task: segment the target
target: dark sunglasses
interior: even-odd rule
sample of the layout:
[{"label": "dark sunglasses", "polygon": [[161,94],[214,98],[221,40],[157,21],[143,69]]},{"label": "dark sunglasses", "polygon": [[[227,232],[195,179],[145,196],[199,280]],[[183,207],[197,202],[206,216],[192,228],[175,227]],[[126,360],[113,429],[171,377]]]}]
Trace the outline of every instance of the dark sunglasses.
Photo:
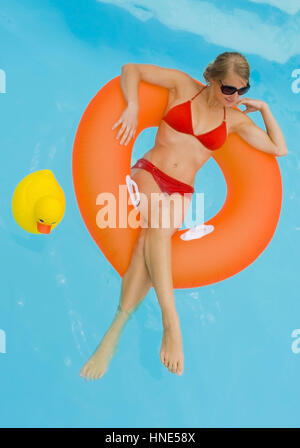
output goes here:
[{"label": "dark sunglasses", "polygon": [[220,88],[223,94],[227,95],[231,95],[233,94],[237,91],[239,95],[242,95],[246,93],[250,89],[250,85],[248,82],[247,86],[237,89],[236,87],[227,85],[223,85],[221,81],[219,79],[219,83],[221,84]]}]

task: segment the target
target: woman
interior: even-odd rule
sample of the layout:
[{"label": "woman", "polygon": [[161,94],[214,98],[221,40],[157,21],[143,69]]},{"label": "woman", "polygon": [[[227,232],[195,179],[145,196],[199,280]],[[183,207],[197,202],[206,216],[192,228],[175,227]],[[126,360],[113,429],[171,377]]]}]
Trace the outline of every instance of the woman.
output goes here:
[{"label": "woman", "polygon": [[[202,87],[187,74],[178,70],[164,68],[148,64],[127,64],[122,67],[121,86],[128,105],[112,129],[121,126],[116,136],[125,147],[135,134],[138,114],[138,88],[140,80],[168,88],[169,92],[169,99],[165,115],[158,129],[154,146],[132,167],[131,176],[138,186],[139,190],[149,200],[140,202],[139,211],[147,226],[141,230],[136,242],[129,267],[123,277],[119,306],[113,322],[93,355],[82,368],[81,375],[87,379],[96,379],[103,376],[116,349],[122,328],[153,285],[162,311],[163,335],[160,353],[161,362],[173,373],[182,375],[184,358],[179,320],[175,305],[172,283],[171,258],[171,236],[182,226],[190,201],[196,174],[210,157],[212,153],[223,145],[229,133],[235,132],[251,145],[260,150],[275,156],[287,155],[287,149],[283,135],[266,102],[257,99],[241,98],[249,89],[250,70],[246,58],[238,52],[224,52],[216,57],[215,61],[209,64],[203,74],[208,85]],[[162,202],[151,201],[151,193],[167,193],[168,197],[181,200],[181,215],[175,214],[170,201],[164,201],[163,206],[170,219],[170,226],[163,226],[160,219]],[[263,118],[267,132],[256,126],[246,113],[259,111]],[[231,107],[243,104],[247,107],[243,112]],[[159,226],[152,224],[158,220]]]}]

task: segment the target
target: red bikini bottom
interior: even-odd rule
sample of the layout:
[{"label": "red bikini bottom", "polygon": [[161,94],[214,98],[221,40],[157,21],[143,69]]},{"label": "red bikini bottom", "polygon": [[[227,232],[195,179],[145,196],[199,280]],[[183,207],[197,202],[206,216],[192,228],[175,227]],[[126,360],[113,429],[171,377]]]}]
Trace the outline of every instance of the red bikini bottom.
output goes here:
[{"label": "red bikini bottom", "polygon": [[186,194],[190,199],[194,192],[194,188],[190,185],[182,182],[170,176],[169,176],[159,169],[151,162],[144,158],[140,158],[131,168],[141,168],[146,170],[150,172],[160,188],[162,192],[169,194],[175,193],[179,193],[182,195]]}]

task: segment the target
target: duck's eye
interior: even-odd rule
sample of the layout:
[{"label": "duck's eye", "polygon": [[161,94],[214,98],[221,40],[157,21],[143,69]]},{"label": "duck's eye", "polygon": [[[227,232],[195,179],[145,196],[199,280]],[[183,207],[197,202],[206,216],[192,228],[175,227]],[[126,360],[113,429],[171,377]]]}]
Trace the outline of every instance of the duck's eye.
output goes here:
[{"label": "duck's eye", "polygon": [[40,222],[44,222],[44,220],[40,219],[39,220]]}]

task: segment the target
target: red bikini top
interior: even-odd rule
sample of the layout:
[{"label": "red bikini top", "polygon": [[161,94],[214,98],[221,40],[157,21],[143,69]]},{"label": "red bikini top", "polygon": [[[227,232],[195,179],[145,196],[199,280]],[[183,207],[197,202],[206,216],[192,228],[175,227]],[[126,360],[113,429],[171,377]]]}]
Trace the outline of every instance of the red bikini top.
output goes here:
[{"label": "red bikini top", "polygon": [[205,87],[202,89],[190,99],[185,102],[179,104],[170,109],[163,118],[164,121],[168,123],[171,127],[177,131],[185,133],[194,135],[204,146],[211,150],[215,150],[220,148],[225,142],[227,136],[226,123],[226,111],[224,106],[224,115],[223,122],[219,126],[212,130],[202,134],[196,135],[193,133],[192,118],[191,102],[197,95],[203,91]]}]

